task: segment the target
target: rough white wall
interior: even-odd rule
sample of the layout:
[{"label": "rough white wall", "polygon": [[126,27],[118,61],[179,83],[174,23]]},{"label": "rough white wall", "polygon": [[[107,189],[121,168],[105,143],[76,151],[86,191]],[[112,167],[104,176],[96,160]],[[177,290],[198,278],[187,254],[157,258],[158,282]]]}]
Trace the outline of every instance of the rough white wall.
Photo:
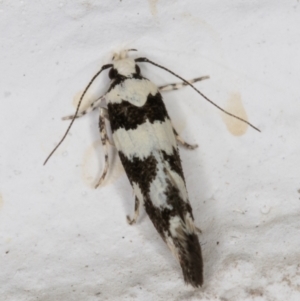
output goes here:
[{"label": "rough white wall", "polygon": [[[0,300],[231,300],[300,300],[300,217],[300,182],[299,178],[300,158],[299,120],[300,36],[300,2],[295,0],[240,1],[236,0],[192,1],[85,0],[19,1],[1,0],[0,5],[1,66],[0,79],[1,114],[0,119]],[[211,79],[196,85],[209,97],[220,105],[246,118],[261,129],[261,133],[227,119],[217,110],[189,88],[165,95],[165,101],[176,128],[186,140],[200,145],[196,151],[180,150],[196,224],[204,231],[200,238],[203,250],[205,282],[203,288],[196,290],[184,285],[180,269],[143,211],[137,225],[127,226],[125,216],[133,212],[133,194],[116,153],[112,159],[113,170],[102,187],[96,191],[93,187],[103,168],[102,148],[100,144],[96,112],[76,121],[67,139],[44,168],[43,161],[64,133],[68,123],[61,121],[61,117],[73,112],[80,93],[100,66],[109,61],[111,51],[121,45],[140,50],[136,55],[148,57],[187,78],[210,74]],[[177,81],[174,77],[143,63],[142,73],[158,84]],[[88,95],[89,100],[104,92],[108,83],[107,75],[103,74]]]}]

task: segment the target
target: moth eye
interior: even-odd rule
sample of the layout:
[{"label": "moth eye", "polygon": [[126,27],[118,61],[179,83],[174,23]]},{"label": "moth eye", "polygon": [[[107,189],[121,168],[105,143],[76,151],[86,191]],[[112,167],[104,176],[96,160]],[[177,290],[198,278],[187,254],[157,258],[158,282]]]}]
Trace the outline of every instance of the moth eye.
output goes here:
[{"label": "moth eye", "polygon": [[137,73],[135,74],[140,75],[140,69],[138,65],[135,66],[136,72]]},{"label": "moth eye", "polygon": [[109,78],[111,79],[115,79],[117,77],[118,73],[116,69],[112,68],[111,68],[109,72]]}]

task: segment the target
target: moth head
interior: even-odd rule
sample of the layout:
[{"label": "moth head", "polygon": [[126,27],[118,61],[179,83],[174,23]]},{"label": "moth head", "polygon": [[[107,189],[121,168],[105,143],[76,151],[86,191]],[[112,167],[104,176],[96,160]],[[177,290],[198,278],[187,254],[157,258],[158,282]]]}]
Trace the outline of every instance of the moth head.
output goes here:
[{"label": "moth head", "polygon": [[109,74],[110,79],[114,79],[120,77],[133,77],[134,75],[138,75],[140,74],[140,70],[139,66],[135,63],[134,59],[128,57],[128,52],[131,51],[138,51],[135,49],[127,49],[116,53],[115,52],[112,59],[113,61],[113,67],[110,69]]},{"label": "moth head", "polygon": [[137,49],[122,49],[122,50],[114,52],[112,57],[112,61],[115,61],[127,58],[128,56],[128,52],[135,51],[137,51]]}]

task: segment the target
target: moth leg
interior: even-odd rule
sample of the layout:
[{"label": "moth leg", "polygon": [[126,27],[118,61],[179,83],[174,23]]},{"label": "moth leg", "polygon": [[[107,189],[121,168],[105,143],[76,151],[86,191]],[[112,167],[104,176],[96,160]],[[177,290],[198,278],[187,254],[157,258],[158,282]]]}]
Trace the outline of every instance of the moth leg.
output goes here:
[{"label": "moth leg", "polygon": [[[90,103],[88,107],[84,110],[78,113],[76,117],[77,118],[81,117],[85,115],[100,107],[101,103],[104,99],[104,96],[101,96],[101,97],[97,99]],[[74,115],[69,115],[61,118],[63,119],[61,120],[69,120],[74,118]]]},{"label": "moth leg", "polygon": [[[108,113],[108,110],[106,108],[102,108],[101,106],[101,111],[102,109],[103,113],[104,118],[108,120],[109,121],[110,121]],[[108,142],[110,145],[115,147],[115,146],[114,142],[109,139],[108,134],[107,136],[108,138]]]},{"label": "moth leg", "polygon": [[134,215],[132,219],[128,216],[130,215],[125,216],[127,217],[127,223],[128,221],[129,225],[131,225],[135,224],[138,218],[139,214],[140,201],[139,200],[136,196],[135,198],[135,202]]},{"label": "moth leg", "polygon": [[[158,88],[160,92],[164,92],[168,91],[177,90],[182,88],[188,85],[187,83],[183,82],[179,83],[174,83],[165,85],[158,87]],[[195,78],[188,81],[190,84],[207,79],[209,79],[209,76],[203,76],[201,77]]]},{"label": "moth leg", "polygon": [[192,150],[198,147],[198,145],[196,144],[192,145],[184,141],[182,137],[178,134],[174,127],[173,126],[173,131],[176,139],[181,145],[188,149],[191,149]]},{"label": "moth leg", "polygon": [[105,162],[104,169],[102,175],[99,180],[95,187],[96,188],[98,188],[104,180],[107,174],[109,168],[108,151],[108,146],[109,140],[107,134],[105,123],[105,117],[108,118],[107,111],[106,109],[102,108],[100,108],[99,124],[99,128],[102,145],[104,146]]}]

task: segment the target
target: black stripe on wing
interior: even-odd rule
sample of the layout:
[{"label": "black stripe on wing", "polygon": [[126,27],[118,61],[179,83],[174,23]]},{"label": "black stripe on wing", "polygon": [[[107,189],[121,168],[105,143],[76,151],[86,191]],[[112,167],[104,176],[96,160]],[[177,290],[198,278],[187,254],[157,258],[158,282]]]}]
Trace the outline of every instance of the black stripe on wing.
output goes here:
[{"label": "black stripe on wing", "polygon": [[108,103],[108,109],[110,120],[111,128],[113,132],[120,128],[124,128],[125,130],[136,129],[140,125],[144,123],[148,119],[151,124],[155,121],[159,121],[164,122],[168,114],[165,106],[162,100],[162,96],[159,92],[155,95],[149,94],[146,102],[143,106],[139,107],[136,106],[127,101],[124,100],[120,103]]}]

